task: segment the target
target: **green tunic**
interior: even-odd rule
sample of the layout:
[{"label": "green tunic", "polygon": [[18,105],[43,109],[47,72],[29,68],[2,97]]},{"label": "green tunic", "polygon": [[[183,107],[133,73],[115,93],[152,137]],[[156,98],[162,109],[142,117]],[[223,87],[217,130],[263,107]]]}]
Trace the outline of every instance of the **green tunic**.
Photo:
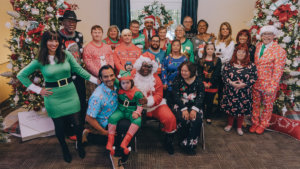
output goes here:
[{"label": "green tunic", "polygon": [[[181,53],[188,57],[189,58],[189,62],[190,61],[194,63],[195,58],[194,60],[193,44],[189,39],[186,39],[181,45]],[[171,44],[169,44],[167,48],[167,53],[166,51],[167,57],[170,53],[171,51]]]},{"label": "green tunic", "polygon": [[[32,83],[28,77],[32,73],[37,70],[40,70],[46,82],[57,82],[58,80],[71,77],[71,72],[74,72],[82,77],[87,80],[92,76],[80,66],[76,61],[70,52],[65,51],[66,57],[64,63],[42,65],[38,60],[34,60],[18,73],[17,77],[25,87],[29,87]],[[75,86],[73,82],[72,82],[67,85],[62,87],[54,87],[50,90],[53,94],[44,98],[44,104],[49,116],[52,118],[56,118],[67,115],[75,113],[80,111],[80,104],[78,95]]]},{"label": "green tunic", "polygon": [[124,118],[130,119],[131,123],[137,124],[135,125],[141,126],[141,117],[136,118],[138,119],[133,119],[132,117],[132,113],[137,110],[137,107],[138,106],[142,106],[139,102],[140,99],[143,98],[143,94],[139,91],[136,91],[132,100],[129,99],[126,94],[119,94],[118,97],[120,99],[123,101],[127,99],[128,100],[131,102],[134,102],[138,104],[135,106],[131,106],[125,107],[123,104],[119,103],[118,102],[118,107],[116,111],[111,115],[109,119],[109,123],[112,124],[116,125],[118,122],[120,120]]}]

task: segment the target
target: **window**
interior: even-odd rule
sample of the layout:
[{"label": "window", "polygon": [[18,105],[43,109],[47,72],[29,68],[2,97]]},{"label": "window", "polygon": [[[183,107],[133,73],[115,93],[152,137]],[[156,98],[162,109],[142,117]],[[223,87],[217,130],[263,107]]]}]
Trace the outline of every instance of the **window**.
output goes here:
[{"label": "window", "polygon": [[[174,32],[177,25],[180,24],[181,16],[181,1],[183,0],[157,0],[158,2],[163,4],[164,6],[165,4],[165,9],[169,12],[172,18],[174,23],[169,27],[167,33],[167,37],[172,40],[173,40],[174,36],[175,36]],[[144,6],[150,5],[155,1],[143,0],[132,0],[130,1],[131,5],[130,4],[131,12],[131,20],[138,19],[138,17],[141,13],[144,8]],[[139,23],[141,24],[140,29],[142,29],[144,28],[144,24],[143,23]],[[156,22],[155,27],[156,28],[160,27],[159,26]]]}]

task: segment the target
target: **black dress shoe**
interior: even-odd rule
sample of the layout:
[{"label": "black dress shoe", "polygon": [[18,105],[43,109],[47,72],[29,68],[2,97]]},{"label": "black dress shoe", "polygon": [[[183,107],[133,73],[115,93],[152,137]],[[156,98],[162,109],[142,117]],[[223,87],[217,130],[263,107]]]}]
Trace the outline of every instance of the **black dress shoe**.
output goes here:
[{"label": "black dress shoe", "polygon": [[76,145],[77,151],[79,155],[79,157],[83,159],[84,157],[85,159],[85,151],[83,147],[82,143],[76,142]]},{"label": "black dress shoe", "polygon": [[212,124],[212,121],[210,120],[206,120],[206,123],[210,125]]},{"label": "black dress shoe", "polygon": [[195,149],[190,147],[188,147],[187,150],[187,154],[190,155],[195,155],[196,153]]},{"label": "black dress shoe", "polygon": [[166,132],[164,143],[164,147],[170,155],[173,155],[174,153],[173,141],[174,139],[174,133],[168,134]]},{"label": "black dress shoe", "polygon": [[71,153],[65,153],[63,154],[64,160],[65,162],[70,163],[71,163],[72,159],[71,155],[69,154]]}]

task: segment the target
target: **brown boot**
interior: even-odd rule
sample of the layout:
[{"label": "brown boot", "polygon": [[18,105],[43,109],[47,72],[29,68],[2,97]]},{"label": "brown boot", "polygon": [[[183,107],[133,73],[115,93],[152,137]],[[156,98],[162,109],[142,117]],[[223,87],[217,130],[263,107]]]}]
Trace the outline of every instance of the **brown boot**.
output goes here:
[{"label": "brown boot", "polygon": [[129,150],[127,146],[128,146],[133,136],[128,133],[127,133],[122,142],[120,146],[122,149],[123,147],[124,153],[124,154],[128,155],[130,151]]},{"label": "brown boot", "polygon": [[113,154],[115,153],[113,148],[115,135],[113,134],[108,134],[108,139],[106,147],[107,150],[109,150],[111,155],[115,155]]}]

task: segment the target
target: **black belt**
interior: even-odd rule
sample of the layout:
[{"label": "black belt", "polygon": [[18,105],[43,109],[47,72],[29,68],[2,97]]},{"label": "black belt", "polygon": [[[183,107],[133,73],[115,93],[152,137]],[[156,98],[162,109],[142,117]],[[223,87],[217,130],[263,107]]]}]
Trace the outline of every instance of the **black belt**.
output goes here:
[{"label": "black belt", "polygon": [[56,82],[45,82],[45,86],[46,88],[53,87],[62,87],[67,85],[72,82],[72,78],[70,76],[69,78],[61,79]]},{"label": "black belt", "polygon": [[131,102],[127,99],[124,100],[124,101],[119,98],[118,99],[120,105],[121,103],[124,107],[133,106],[137,106],[136,102]]}]

